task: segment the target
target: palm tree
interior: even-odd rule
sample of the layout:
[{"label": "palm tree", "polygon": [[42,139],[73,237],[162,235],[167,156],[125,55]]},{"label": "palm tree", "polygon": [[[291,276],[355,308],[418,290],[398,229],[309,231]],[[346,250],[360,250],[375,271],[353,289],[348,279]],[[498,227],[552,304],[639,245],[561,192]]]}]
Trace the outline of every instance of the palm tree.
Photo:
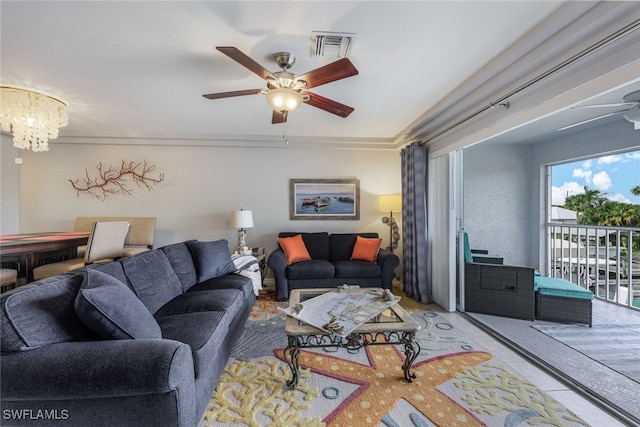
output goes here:
[{"label": "palm tree", "polygon": [[640,196],[640,185],[635,185],[637,186],[632,187],[631,192],[633,194],[637,196]]},{"label": "palm tree", "polygon": [[578,212],[578,223],[586,225],[594,225],[600,223],[601,208],[608,200],[603,193],[596,189],[590,189],[586,185],[584,188],[584,193],[570,196],[566,198],[564,206],[566,208]]}]

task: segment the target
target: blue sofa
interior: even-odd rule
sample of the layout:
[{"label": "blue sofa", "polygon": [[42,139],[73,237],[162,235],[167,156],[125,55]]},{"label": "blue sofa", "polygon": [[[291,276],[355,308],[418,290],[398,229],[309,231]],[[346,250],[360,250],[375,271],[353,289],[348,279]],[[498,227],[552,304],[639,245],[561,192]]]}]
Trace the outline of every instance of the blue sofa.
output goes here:
[{"label": "blue sofa", "polygon": [[378,238],[378,233],[338,233],[330,234],[326,232],[281,232],[279,238],[292,237],[300,233],[311,259],[288,264],[286,255],[280,246],[269,255],[268,263],[274,275],[276,286],[276,299],[281,300],[287,299],[291,290],[302,288],[317,288],[336,287],[344,284],[365,287],[379,287],[391,290],[394,270],[399,264],[399,258],[389,250],[380,249],[375,263],[366,261],[350,259],[358,236],[366,238]]},{"label": "blue sofa", "polygon": [[241,334],[256,297],[250,279],[237,274],[229,253],[227,241],[201,242],[195,240],[175,244],[105,264],[88,266],[72,272],[38,281],[1,295],[1,402],[2,425],[137,426],[195,426],[205,410],[234,345]]}]

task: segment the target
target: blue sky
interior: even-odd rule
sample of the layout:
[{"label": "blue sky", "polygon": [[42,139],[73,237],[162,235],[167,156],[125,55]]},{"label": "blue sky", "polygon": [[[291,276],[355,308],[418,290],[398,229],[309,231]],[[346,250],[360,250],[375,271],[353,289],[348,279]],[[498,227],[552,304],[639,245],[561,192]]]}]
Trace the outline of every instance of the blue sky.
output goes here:
[{"label": "blue sky", "polygon": [[591,189],[596,189],[606,194],[609,199],[626,203],[640,204],[640,196],[634,196],[630,190],[636,185],[640,185],[640,150],[625,153],[607,156],[558,165],[552,167],[552,205],[563,205],[566,196],[584,193],[583,187],[587,186]]}]

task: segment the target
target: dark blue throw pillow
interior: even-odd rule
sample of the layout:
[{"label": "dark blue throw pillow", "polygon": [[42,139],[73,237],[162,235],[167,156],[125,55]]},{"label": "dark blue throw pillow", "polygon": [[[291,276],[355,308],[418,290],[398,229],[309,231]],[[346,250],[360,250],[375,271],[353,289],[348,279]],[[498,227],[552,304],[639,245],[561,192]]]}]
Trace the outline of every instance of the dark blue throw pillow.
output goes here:
[{"label": "dark blue throw pillow", "polygon": [[220,277],[235,272],[236,268],[231,258],[228,246],[228,242],[225,238],[220,240],[208,242],[192,241],[189,242],[195,262],[198,281],[200,283],[210,279]]},{"label": "dark blue throw pillow", "polygon": [[82,322],[93,331],[106,339],[157,339],[162,338],[162,333],[158,324],[150,312],[132,291],[123,283],[115,277],[94,269],[87,269],[81,286],[75,301],[75,312]]}]

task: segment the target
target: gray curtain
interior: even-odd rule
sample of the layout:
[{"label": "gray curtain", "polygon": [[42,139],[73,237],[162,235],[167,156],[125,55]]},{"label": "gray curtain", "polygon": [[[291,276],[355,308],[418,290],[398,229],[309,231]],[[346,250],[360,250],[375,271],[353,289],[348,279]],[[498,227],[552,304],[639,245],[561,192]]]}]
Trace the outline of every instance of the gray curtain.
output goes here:
[{"label": "gray curtain", "polygon": [[428,155],[426,147],[423,143],[415,142],[401,150],[402,178],[402,191],[403,265],[403,291],[410,297],[422,303],[432,302],[431,285],[428,280],[427,209],[427,177]]}]

